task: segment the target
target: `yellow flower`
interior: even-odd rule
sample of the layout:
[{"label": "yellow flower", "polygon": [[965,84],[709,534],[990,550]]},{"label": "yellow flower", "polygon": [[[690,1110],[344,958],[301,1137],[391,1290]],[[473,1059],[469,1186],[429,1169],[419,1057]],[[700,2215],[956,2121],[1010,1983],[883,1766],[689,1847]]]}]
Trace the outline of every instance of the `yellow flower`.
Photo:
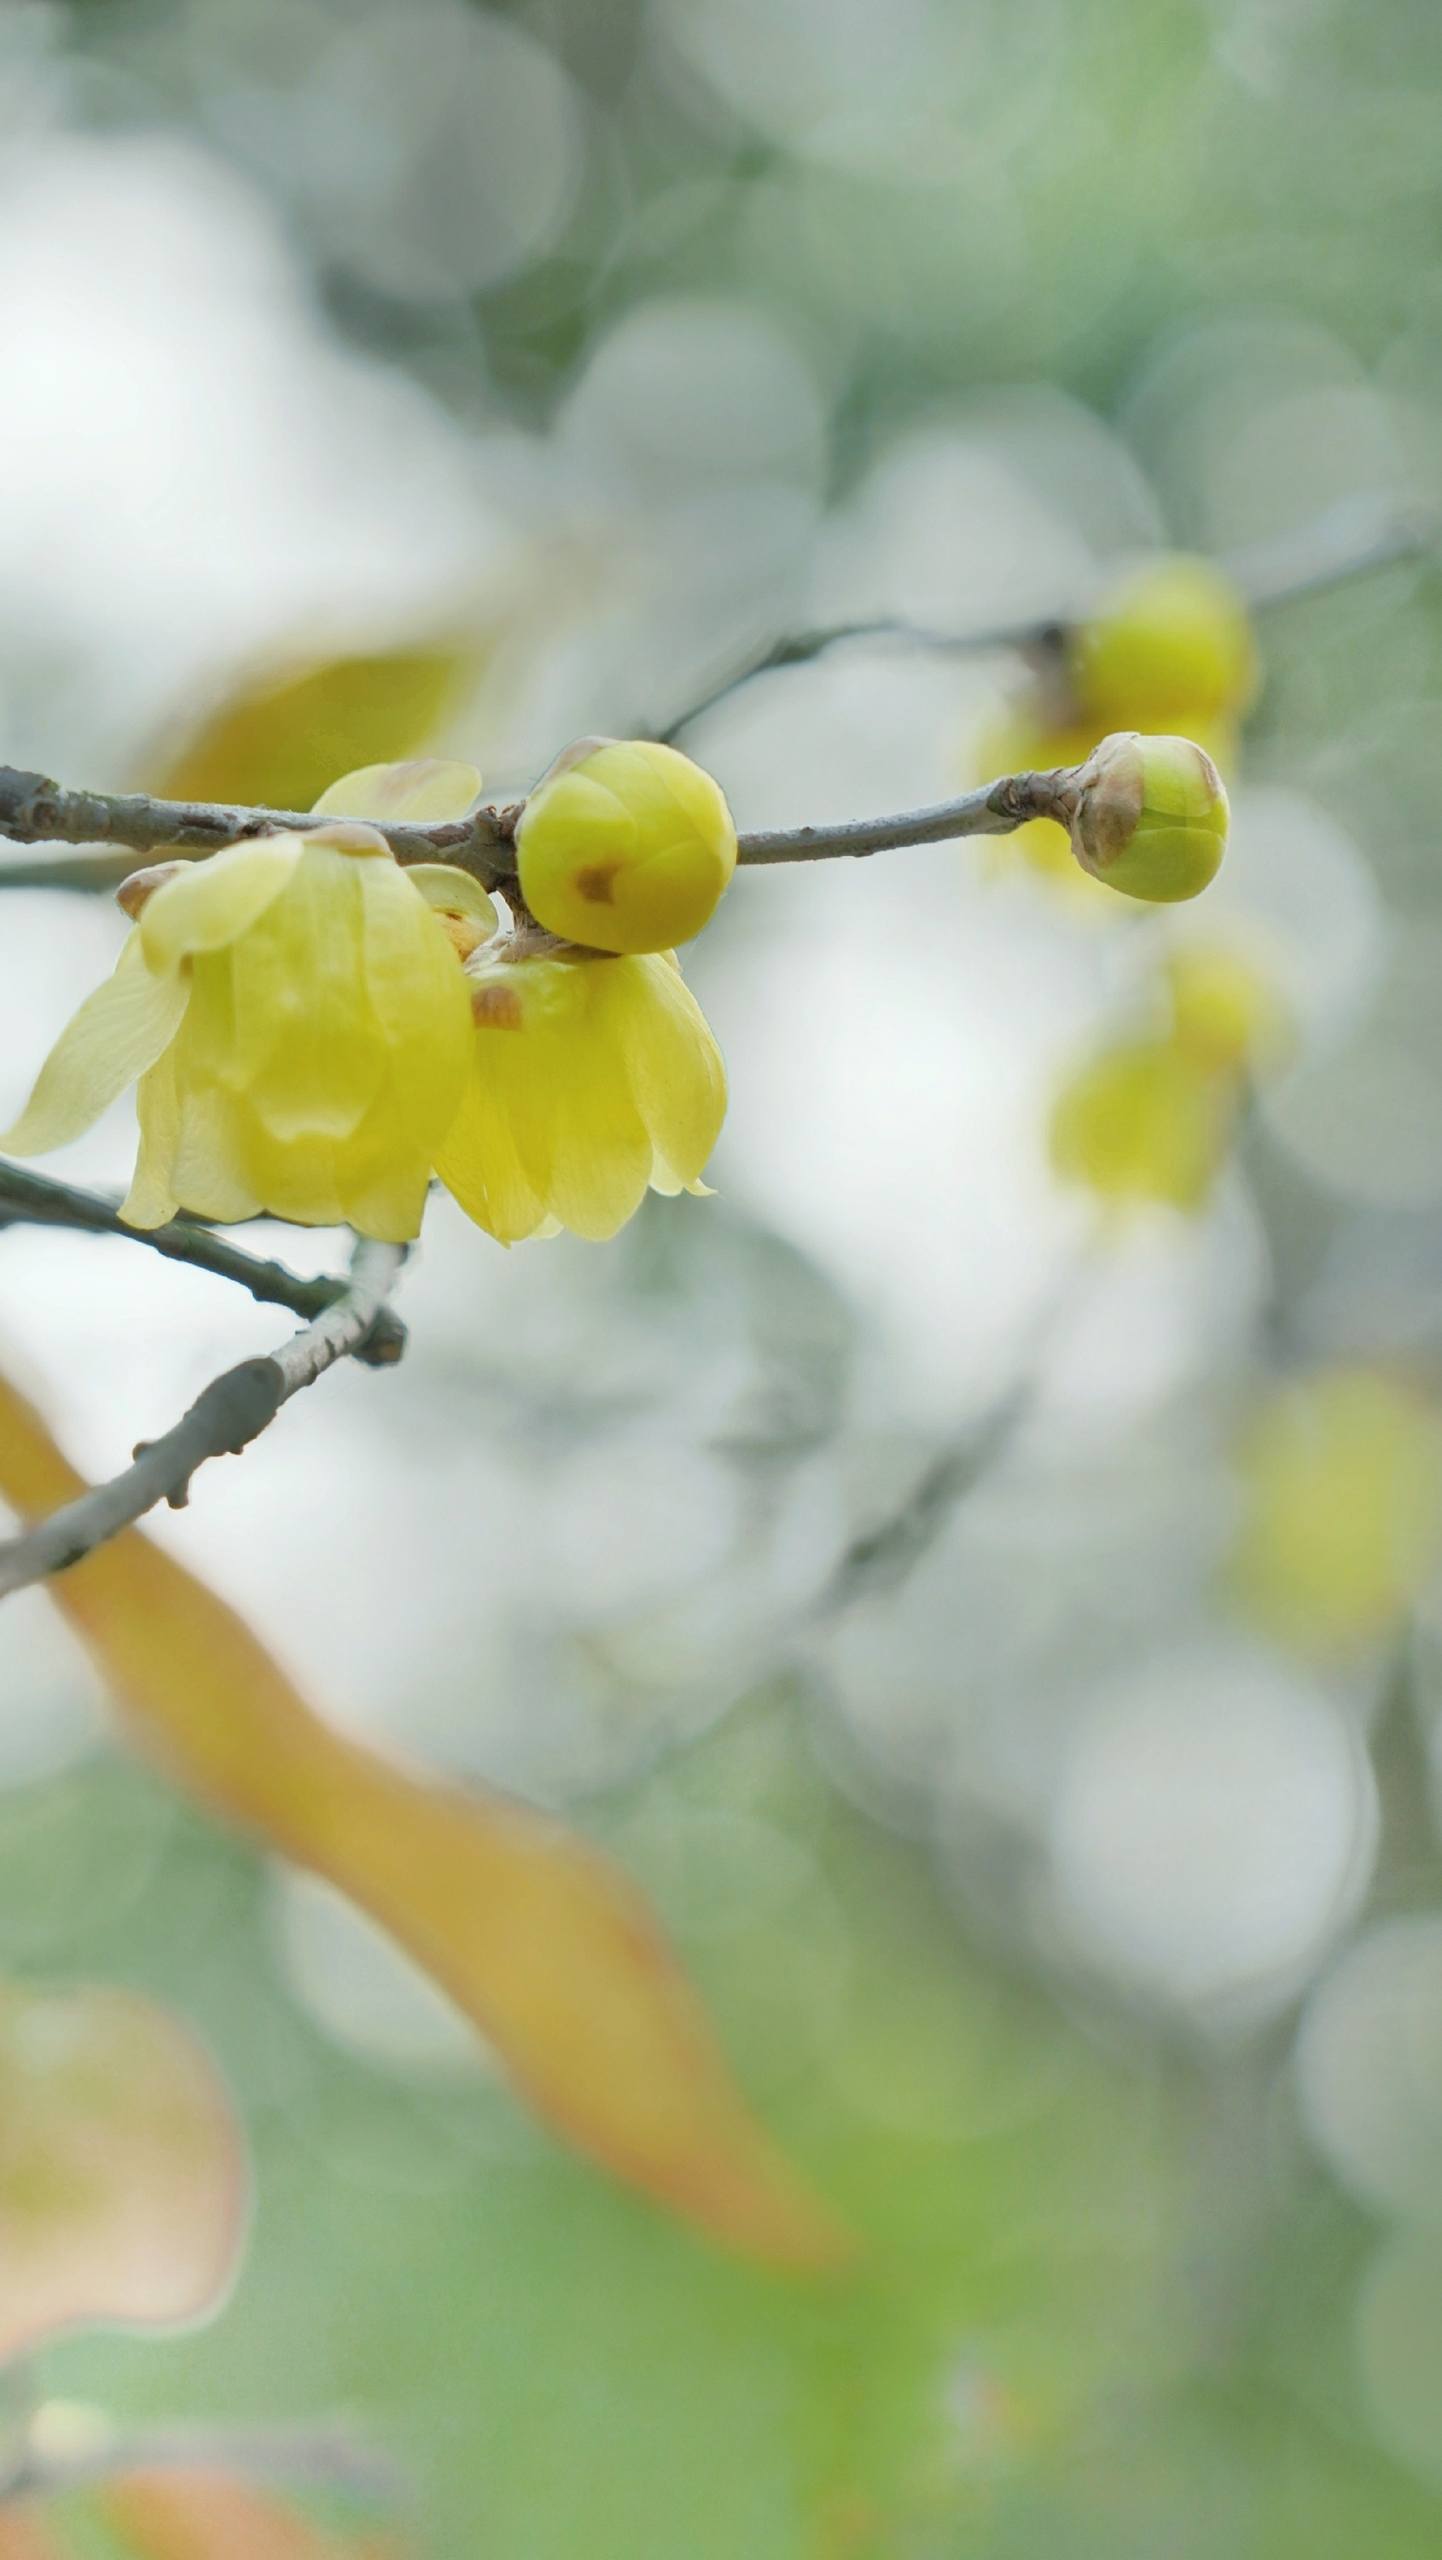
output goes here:
[{"label": "yellow flower", "polygon": [[[494,909],[469,876],[438,864],[402,871],[373,826],[336,822],[243,844],[202,862],[167,867],[144,899],[112,979],[84,1003],[46,1061],[24,1114],[0,1144],[16,1154],[44,1153],[78,1135],[137,1076],[141,1149],[122,1216],[139,1228],[161,1225],[181,1208],[229,1223],[266,1211],[306,1225],[347,1222],[380,1239],[399,1242],[417,1233],[433,1158],[460,1101],[468,1055],[467,991],[446,917],[467,916],[475,933],[495,926]],[[439,817],[469,805],[479,779],[469,767],[443,767],[438,808],[436,767],[374,768],[332,787],[317,813]]]},{"label": "yellow flower", "polygon": [[1258,1406],[1238,1449],[1244,1506],[1232,1562],[1232,1588],[1249,1615],[1270,1633],[1305,1650],[1325,1652],[1367,1642],[1394,1624],[1435,1566],[1442,1539],[1442,1432],[1435,1409],[1404,1382],[1361,1368],[1338,1368],[1280,1387]]},{"label": "yellow flower", "polygon": [[1068,670],[1080,712],[1100,729],[1179,730],[1191,736],[1195,722],[1231,719],[1246,709],[1256,689],[1258,661],[1245,599],[1221,570],[1206,559],[1177,555],[1147,563],[1123,576],[1095,613],[1068,635]]},{"label": "yellow flower", "polygon": [[1105,738],[1079,773],[1071,831],[1073,848],[1083,869],[1112,889],[1148,903],[1176,903],[1197,896],[1214,878],[1226,849],[1230,806],[1218,770],[1206,752],[1189,739],[1123,732]]},{"label": "yellow flower", "polygon": [[467,966],[475,1028],[472,1066],[461,1109],[436,1159],[436,1171],[470,1217],[506,1244],[561,1226],[593,1241],[611,1237],[635,1213],[648,1187],[667,1193],[704,1190],[699,1177],[720,1132],[726,1098],[724,1067],[712,1035],[671,954],[600,957],[573,949],[507,956],[503,950],[479,951]]},{"label": "yellow flower", "polygon": [[1225,1160],[1235,1112],[1236,1086],[1166,1039],[1147,1039],[1120,1044],[1088,1060],[1064,1082],[1052,1109],[1048,1143],[1053,1170],[1062,1178],[1085,1185],[1112,1211],[1158,1203],[1189,1212],[1203,1207]]},{"label": "yellow flower", "polygon": [[708,922],[733,875],[737,856],[736,832],[724,797],[714,780],[678,751],[655,742],[585,739],[566,750],[526,800],[515,837],[520,887],[533,916],[551,933],[586,947],[618,954],[658,953],[695,936]]}]

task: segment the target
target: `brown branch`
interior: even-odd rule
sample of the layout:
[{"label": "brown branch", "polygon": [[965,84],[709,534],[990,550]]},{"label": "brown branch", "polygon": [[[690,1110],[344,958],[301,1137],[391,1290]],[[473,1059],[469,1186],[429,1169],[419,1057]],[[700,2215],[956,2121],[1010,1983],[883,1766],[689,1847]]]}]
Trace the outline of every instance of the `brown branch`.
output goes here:
[{"label": "brown branch", "polygon": [[[138,1229],[122,1221],[117,1205],[104,1197],[0,1158],[0,1226],[41,1225],[90,1234],[118,1237],[241,1286],[257,1301],[280,1305],[308,1320],[334,1306],[345,1294],[347,1282],[332,1275],[303,1277],[276,1260],[252,1254],[200,1224],[180,1218],[154,1229]],[[382,1309],[371,1332],[353,1355],[367,1365],[390,1365],[401,1357],[406,1341],[406,1327],[388,1306]]]},{"label": "brown branch", "polygon": [[404,1260],[404,1249],[361,1239],[354,1250],[350,1278],[337,1302],[273,1354],[244,1361],[210,1382],[177,1424],[155,1441],[138,1445],[132,1464],[109,1482],[91,1488],[0,1547],[0,1598],[77,1563],[161,1501],[183,1506],[195,1471],[214,1456],[239,1453],[271,1423],[285,1402],[369,1339]]}]

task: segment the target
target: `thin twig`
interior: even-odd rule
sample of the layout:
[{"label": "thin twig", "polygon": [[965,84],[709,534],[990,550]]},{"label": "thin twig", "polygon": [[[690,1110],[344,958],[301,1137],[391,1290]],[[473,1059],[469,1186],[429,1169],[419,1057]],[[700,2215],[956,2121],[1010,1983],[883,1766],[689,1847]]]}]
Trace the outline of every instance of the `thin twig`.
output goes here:
[{"label": "thin twig", "polygon": [[392,2458],[365,2445],[340,2423],[304,2426],[173,2423],[126,2430],[97,2414],[43,2402],[35,2411],[23,2443],[0,2471],[0,2505],[87,2488],[134,2473],[160,2470],[217,2471],[287,2491],[328,2491],[387,2511],[409,2507],[414,2493],[404,2472]]},{"label": "thin twig", "polygon": [[195,1471],[212,1457],[239,1453],[271,1423],[285,1402],[368,1339],[404,1260],[404,1249],[361,1239],[354,1250],[349,1280],[337,1302],[272,1354],[243,1361],[209,1383],[178,1423],[154,1442],[139,1444],[132,1464],[109,1482],[90,1489],[0,1547],[0,1598],[77,1563],[161,1501],[183,1506]]},{"label": "thin twig", "polygon": [[[301,1276],[276,1260],[255,1255],[225,1240],[207,1227],[180,1218],[154,1229],[138,1229],[121,1220],[116,1202],[0,1158],[0,1228],[17,1224],[40,1225],[123,1239],[241,1286],[258,1302],[281,1305],[301,1318],[312,1319],[336,1304],[346,1294],[347,1282],[333,1275]],[[407,1329],[389,1307],[383,1307],[369,1336],[353,1355],[368,1366],[390,1365],[402,1356]]]},{"label": "thin twig", "polygon": [[[738,861],[752,866],[865,854],[963,836],[1006,833],[1038,815],[1057,815],[1069,770],[1006,776],[950,801],[895,815],[787,830],[744,833],[738,839]],[[185,821],[188,844],[212,851],[271,832],[317,822],[274,811],[168,803],[139,796],[112,799],[46,782],[39,793],[11,788],[38,780],[0,766],[0,835],[27,842],[41,839],[25,831],[36,827],[51,841],[82,842],[102,826],[106,840],[150,853],[169,841],[165,828],[172,818]],[[381,827],[400,863],[444,861],[469,871],[490,887],[504,888],[514,877],[514,855],[500,829],[514,826],[514,809],[478,811],[465,821]],[[0,867],[0,885],[97,886],[88,858],[83,885],[63,863]],[[113,876],[117,881],[126,865],[118,860]]]},{"label": "thin twig", "polygon": [[[1223,557],[1219,562],[1254,608],[1270,608],[1415,556],[1435,537],[1436,527],[1419,512],[1399,511],[1395,502],[1353,498],[1340,503],[1297,533]],[[779,638],[743,656],[654,734],[671,745],[708,712],[768,673],[811,662],[848,643],[892,643],[929,654],[978,655],[1059,649],[1066,633],[1091,607],[1088,599],[1045,617],[998,626],[941,630],[895,616],[879,616],[824,625]]]}]

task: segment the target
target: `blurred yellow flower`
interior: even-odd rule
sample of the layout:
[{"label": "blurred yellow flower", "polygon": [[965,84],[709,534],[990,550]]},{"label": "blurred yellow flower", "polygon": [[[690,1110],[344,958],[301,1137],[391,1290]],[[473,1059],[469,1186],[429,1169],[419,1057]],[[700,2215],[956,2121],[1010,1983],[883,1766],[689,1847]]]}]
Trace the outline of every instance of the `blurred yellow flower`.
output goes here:
[{"label": "blurred yellow flower", "polygon": [[1177,946],[1163,961],[1163,982],[1171,1004],[1175,1041],[1193,1056],[1220,1071],[1244,1072],[1279,1065],[1293,1044],[1294,1028],[1287,1006],[1271,977],[1256,961],[1223,944],[1191,943]]},{"label": "blurred yellow flower", "polygon": [[1270,1633],[1304,1650],[1328,1652],[1377,1637],[1397,1620],[1433,1568],[1442,1545],[1442,1427],[1434,1407],[1404,1382],[1363,1368],[1346,1367],[1282,1386],[1257,1407],[1237,1449],[1244,1505],[1230,1570],[1233,1588],[1246,1613]]},{"label": "blurred yellow flower", "polygon": [[589,948],[620,954],[658,953],[695,936],[710,919],[735,870],[737,835],[723,794],[712,778],[678,751],[655,742],[585,739],[566,750],[527,799],[515,835],[521,891],[533,915],[550,933]]},{"label": "blurred yellow flower", "polygon": [[1052,1106],[1048,1149],[1053,1170],[1062,1178],[1087,1186],[1112,1211],[1158,1203],[1189,1212],[1203,1207],[1225,1160],[1234,1118],[1235,1086],[1164,1038],[1122,1043],[1089,1059],[1064,1082]]},{"label": "blurred yellow flower", "polygon": [[[435,1153],[461,1098],[468,1055],[467,990],[445,917],[454,909],[478,932],[494,927],[494,909],[470,877],[440,864],[402,871],[373,826],[336,822],[239,845],[206,861],[165,867],[138,903],[140,915],[111,980],[85,1002],[49,1055],[22,1118],[0,1141],[13,1154],[43,1153],[77,1136],[137,1077],[140,1153],[122,1216],[138,1227],[160,1226],[181,1208],[229,1222],[266,1211],[302,1224],[347,1223],[388,1242],[416,1234]],[[447,809],[436,808],[436,768],[374,769],[332,787],[327,803],[389,816],[460,814],[479,782],[471,767],[445,767]]]},{"label": "blurred yellow flower", "polygon": [[507,956],[503,951],[478,951],[466,970],[475,1025],[471,1068],[461,1109],[436,1159],[436,1171],[470,1217],[506,1244],[561,1226],[594,1241],[611,1237],[635,1213],[648,1187],[666,1193],[704,1190],[700,1177],[720,1131],[726,1103],[725,1070],[714,1039],[671,954],[601,957],[573,949]]},{"label": "blurred yellow flower", "polygon": [[1196,735],[1196,724],[1236,718],[1249,706],[1257,684],[1257,659],[1249,612],[1240,591],[1218,566],[1198,556],[1168,555],[1125,573],[1093,613],[1069,633],[1066,664],[1079,712],[1101,729],[1133,728]]}]

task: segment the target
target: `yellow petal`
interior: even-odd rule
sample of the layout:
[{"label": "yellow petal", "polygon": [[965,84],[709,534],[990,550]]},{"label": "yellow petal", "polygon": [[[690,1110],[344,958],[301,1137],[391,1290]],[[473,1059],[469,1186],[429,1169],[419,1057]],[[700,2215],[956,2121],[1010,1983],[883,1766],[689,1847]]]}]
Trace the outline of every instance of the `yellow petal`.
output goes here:
[{"label": "yellow petal", "polygon": [[[615,968],[626,975],[612,982],[605,971],[602,990],[614,1018],[631,1088],[663,1173],[675,1176],[675,1188],[695,1185],[716,1144],[724,1119],[727,1096],[724,1062],[705,1017],[675,966],[663,955],[617,961]],[[654,1188],[669,1187],[653,1173]]]},{"label": "yellow petal", "polygon": [[438,862],[406,865],[405,877],[431,908],[439,912],[462,917],[480,928],[478,939],[486,939],[496,931],[499,919],[492,899],[472,875],[454,866]]},{"label": "yellow petal", "polygon": [[332,782],[314,803],[315,813],[425,825],[460,818],[472,808],[483,786],[480,771],[468,762],[431,757],[363,766]]},{"label": "yellow petal", "polygon": [[247,1170],[244,1121],[234,1097],[212,1085],[185,1083],[182,1051],[177,1060],[180,1119],[171,1179],[178,1201],[188,1212],[223,1223],[236,1223],[258,1214],[265,1204]]},{"label": "yellow petal", "polygon": [[[217,1031],[216,1068],[275,1141],[342,1140],[356,1128],[381,1089],[385,1071],[385,1047],[370,1004],[363,961],[364,886],[371,870],[395,873],[391,860],[357,861],[334,846],[309,841],[284,892],[259,925],[239,939],[228,955],[233,993],[233,1022]],[[215,965],[203,973],[208,996]],[[199,1011],[202,972],[196,972]]]},{"label": "yellow petal", "polygon": [[177,974],[157,975],[144,965],[137,928],[126,942],[112,977],[84,1001],[43,1064],[25,1111],[7,1132],[0,1133],[0,1147],[15,1155],[39,1154],[61,1146],[83,1133],[118,1095],[152,1065],[178,1028],[185,1011],[188,990]]},{"label": "yellow petal", "polygon": [[521,1162],[512,1116],[494,1078],[479,1060],[465,1087],[461,1108],[436,1158],[436,1173],[469,1217],[504,1244],[516,1243],[538,1232],[546,1216],[544,1193],[536,1189]]},{"label": "yellow petal", "polygon": [[152,1229],[168,1223],[176,1214],[180,1203],[174,1187],[174,1171],[181,1130],[181,1112],[176,1066],[177,1042],[172,1042],[140,1081],[137,1092],[139,1149],[130,1187],[119,1213],[125,1222],[139,1229]]},{"label": "yellow petal", "polygon": [[[390,1932],[483,2031],[537,2111],[583,2152],[712,2235],[768,2263],[815,2270],[838,2262],[848,2245],[759,2128],[732,2080],[700,2003],[639,1892],[607,1858],[559,1824],[505,1798],[427,1782],[325,1724],[234,1611],[140,1532],[130,1529],[49,1585],[53,1600],[88,1645],[139,1740],[191,1794],[259,1833],[270,1846],[329,1880]],[[0,1379],[0,1496],[28,1516],[76,1497],[82,1485],[28,1402]]]},{"label": "yellow petal", "polygon": [[240,845],[189,866],[183,874],[163,883],[146,902],[138,928],[145,956],[152,970],[172,970],[184,957],[222,949],[257,922],[289,882],[305,842],[299,834],[279,834]]},{"label": "yellow petal", "polygon": [[471,1021],[466,981],[440,921],[394,862],[367,865],[362,872],[362,961],[366,992],[385,1045],[390,1093],[421,1151],[432,1153],[442,1140],[457,1110],[471,1055]]}]

